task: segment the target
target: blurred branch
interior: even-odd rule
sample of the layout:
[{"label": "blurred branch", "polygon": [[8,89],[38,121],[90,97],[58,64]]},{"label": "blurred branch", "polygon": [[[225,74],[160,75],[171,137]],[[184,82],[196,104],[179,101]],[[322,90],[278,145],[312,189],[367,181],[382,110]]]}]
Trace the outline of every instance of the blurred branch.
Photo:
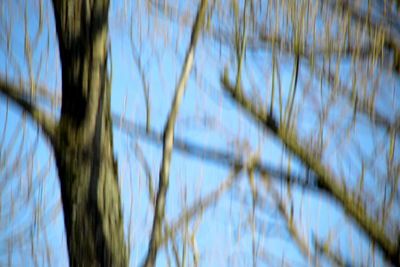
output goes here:
[{"label": "blurred branch", "polygon": [[177,247],[175,239],[174,232],[170,231],[169,230],[168,226],[169,227],[167,223],[165,223],[164,226],[164,231],[166,234],[168,239],[171,241],[172,247],[173,252],[175,261],[177,267],[180,267],[181,265],[179,257],[178,247]]},{"label": "blurred branch", "polygon": [[[344,84],[337,84],[340,89],[340,92],[353,104],[355,109],[372,118],[376,122],[378,126],[384,127],[387,129],[393,129],[400,132],[400,116],[397,116],[394,121],[392,121],[380,112],[370,108],[370,106],[364,98],[360,100],[361,96],[353,95]],[[286,42],[279,37],[272,37],[264,34],[260,34],[260,40],[264,42],[260,44],[260,49],[265,49],[265,42],[272,43],[276,47],[289,53],[295,54],[291,43]],[[325,55],[340,54],[342,57],[347,55],[351,56],[355,53],[357,49],[353,47],[345,46],[344,48],[338,47],[339,48],[324,49],[314,48],[314,55],[319,55],[323,56]],[[296,61],[298,56],[300,56],[309,61],[311,61],[311,49],[306,46],[296,52]],[[357,52],[360,58],[366,57],[368,54],[372,53],[372,48],[361,47]],[[329,83],[335,84],[335,75],[327,72],[320,72]]]},{"label": "blurred branch", "polygon": [[307,167],[315,173],[318,181],[318,185],[322,188],[342,206],[346,214],[355,220],[359,227],[365,232],[372,242],[376,243],[380,247],[388,261],[395,265],[400,265],[400,246],[392,241],[386,234],[385,230],[372,218],[368,216],[364,210],[358,207],[356,199],[353,198],[351,191],[340,185],[329,170],[323,165],[320,159],[316,157],[312,151],[303,146],[294,133],[289,133],[283,128],[279,127],[277,122],[271,115],[261,111],[256,107],[252,103],[244,94],[237,94],[235,87],[230,84],[227,69],[221,80],[223,89],[228,92],[232,99],[237,103],[255,120],[263,125],[282,141],[286,148],[293,152],[304,164]]},{"label": "blurred branch", "polygon": [[[392,14],[391,6],[386,7],[382,14],[373,14],[376,9],[371,11],[372,8],[370,8],[371,3],[368,2],[367,12],[362,12],[360,7],[353,7],[352,1],[327,1],[330,6],[334,9],[340,9],[344,12],[348,12],[348,13],[355,22],[362,23],[368,28],[367,33],[370,34],[379,29],[379,31],[384,32],[384,45],[388,50],[393,51],[393,70],[399,74],[400,72],[400,25],[398,21],[393,21],[391,20],[393,16],[398,17]],[[379,3],[375,7],[379,7]],[[391,14],[387,14],[388,11]]]},{"label": "blurred branch", "polygon": [[188,49],[185,60],[180,79],[176,89],[170,113],[164,130],[163,147],[163,153],[161,167],[160,171],[159,186],[157,194],[152,232],[148,252],[145,261],[144,266],[154,266],[158,249],[161,244],[162,238],[162,222],[164,218],[166,194],[167,192],[169,181],[169,171],[174,138],[174,127],[181,100],[182,100],[189,74],[193,65],[195,47],[201,31],[207,8],[208,0],[202,0],[198,10],[192,31],[189,49]]},{"label": "blurred branch", "polygon": [[[354,110],[361,113],[366,116],[370,119],[371,123],[376,123],[378,126],[386,128],[387,131],[391,131],[400,132],[400,115],[395,116],[394,120],[389,119],[389,118],[372,106],[372,102],[365,98],[355,92],[354,93],[344,84],[339,81],[334,81],[338,79],[336,79],[334,74],[330,71],[323,71],[317,67],[318,75],[321,75],[329,83],[331,87],[335,88],[336,87],[341,94],[346,98],[348,102],[353,105]],[[318,66],[315,63],[314,66]]]},{"label": "blurred branch", "polygon": [[[237,157],[232,153],[222,151],[215,148],[206,147],[175,137],[173,146],[175,151],[188,154],[188,155],[198,159],[202,159],[212,163],[219,164],[231,168],[242,168],[246,165],[244,157]],[[255,162],[254,169],[258,174],[266,175],[271,178],[287,182],[305,189],[317,191],[319,192],[324,190],[324,188],[320,187],[314,177],[309,174],[303,176],[294,174],[290,174],[285,171],[268,164],[263,163],[263,162],[259,160]],[[144,138],[156,144],[161,145],[162,143],[162,134],[151,128],[146,132],[146,126],[134,123],[121,118],[120,116],[114,113],[112,115],[113,121],[115,126],[120,126],[122,130],[132,135],[134,135],[140,138]]]},{"label": "blurred branch", "polygon": [[[181,228],[184,224],[186,219],[189,221],[193,219],[197,214],[203,212],[204,209],[217,202],[220,197],[228,190],[232,187],[238,175],[243,168],[235,168],[222,183],[220,183],[219,187],[213,191],[203,198],[196,201],[173,222],[170,224],[169,231],[173,233],[177,232],[179,228]],[[165,242],[168,240],[162,240]]]},{"label": "blurred branch", "polygon": [[150,108],[149,91],[149,87],[146,76],[145,72],[141,63],[141,59],[140,52],[138,54],[136,51],[133,35],[133,17],[131,14],[131,20],[130,24],[131,24],[130,32],[130,36],[132,53],[135,63],[137,66],[139,73],[141,77],[142,84],[145,101],[146,113],[146,129],[148,132],[150,125]]},{"label": "blurred branch", "polygon": [[[150,203],[154,206],[155,202],[154,196],[153,181],[151,171],[151,169],[140,146],[136,143],[135,148],[135,153],[136,157],[138,157],[141,162],[143,167],[146,174],[147,181],[148,185],[148,190]],[[147,130],[147,124],[146,126],[146,132]]]},{"label": "blurred branch", "polygon": [[[246,18],[247,4],[247,0],[245,0],[244,4],[243,13],[243,18],[242,33],[239,32],[238,27],[237,25],[235,28],[235,34],[236,42],[234,42],[236,45],[236,52],[238,65],[237,68],[236,85],[235,89],[238,90],[242,87],[240,86],[241,82],[241,72],[244,58],[246,50],[246,37],[247,39],[246,32]],[[240,45],[239,44],[239,38],[241,33],[242,35],[242,39]]]},{"label": "blurred branch", "polygon": [[286,224],[291,237],[292,237],[295,242],[303,255],[305,259],[306,258],[310,265],[318,266],[315,261],[313,264],[312,260],[313,256],[310,249],[310,246],[303,236],[300,234],[296,225],[294,222],[293,213],[293,206],[291,206],[291,210],[289,215],[287,208],[281,197],[272,187],[268,187],[267,190],[276,204],[278,209]]},{"label": "blurred branch", "polygon": [[314,244],[316,251],[317,252],[323,255],[328,259],[334,264],[337,266],[349,267],[354,266],[348,261],[343,259],[343,258],[340,254],[339,256],[339,252],[335,253],[329,248],[329,246],[328,242],[320,242],[315,236],[314,238]]},{"label": "blurred branch", "polygon": [[[360,48],[352,46],[349,43],[343,46],[336,46],[334,44],[329,48],[318,46],[314,47],[306,42],[301,44],[301,48],[295,53],[306,59],[311,59],[313,55],[322,57],[330,55],[341,55],[341,57],[352,57],[355,52],[359,54],[361,59],[373,53],[373,46],[371,45],[365,46]],[[295,54],[294,49],[293,41],[284,36],[279,36],[279,34],[273,34],[272,36],[264,32],[258,32],[255,34],[248,35],[246,43],[246,49],[252,52],[258,52],[265,51],[266,42],[278,51],[287,53],[288,54]],[[213,30],[219,34],[209,34],[216,41],[229,47],[235,40],[226,32],[219,31]]]},{"label": "blurred branch", "polygon": [[26,99],[30,99],[30,97],[24,93],[24,91],[14,85],[11,84],[2,78],[0,78],[0,93],[5,97],[11,99],[13,103],[14,103],[30,115],[33,120],[40,126],[47,137],[54,143],[54,140],[56,128],[56,124],[46,113],[39,109],[36,105]]}]

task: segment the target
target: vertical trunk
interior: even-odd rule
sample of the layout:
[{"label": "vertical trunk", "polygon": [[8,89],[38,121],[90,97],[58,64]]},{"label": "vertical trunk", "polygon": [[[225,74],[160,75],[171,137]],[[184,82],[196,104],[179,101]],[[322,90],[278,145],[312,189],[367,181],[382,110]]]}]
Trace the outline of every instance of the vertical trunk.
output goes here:
[{"label": "vertical trunk", "polygon": [[113,154],[112,125],[110,111],[110,86],[107,76],[107,52],[108,18],[109,0],[63,1],[53,1],[62,68],[62,103],[60,123],[58,128],[55,149],[56,159],[61,186],[61,190],[70,262],[70,266],[124,266],[128,264],[128,257],[124,239],[120,195],[118,187],[117,167]]}]

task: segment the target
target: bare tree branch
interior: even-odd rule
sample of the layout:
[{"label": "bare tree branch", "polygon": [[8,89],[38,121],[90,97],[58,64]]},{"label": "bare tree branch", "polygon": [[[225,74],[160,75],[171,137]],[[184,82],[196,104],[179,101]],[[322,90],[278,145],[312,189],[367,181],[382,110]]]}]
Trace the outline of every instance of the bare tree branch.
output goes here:
[{"label": "bare tree branch", "polygon": [[[212,163],[219,164],[229,168],[244,168],[247,160],[243,157],[237,157],[231,153],[222,151],[215,148],[206,147],[175,137],[173,145],[175,151],[178,151],[184,153],[197,159],[202,159]],[[301,188],[320,192],[324,192],[325,189],[319,186],[314,176],[310,173],[306,175],[302,176],[298,174],[289,173],[281,169],[273,167],[271,164],[267,164],[258,159],[254,164],[254,171],[264,176],[268,176],[270,178],[280,180],[297,186]],[[114,125],[120,127],[120,129],[132,135],[140,138],[144,138],[156,144],[161,145],[162,143],[162,134],[151,128],[147,131],[146,126],[134,123],[121,118],[118,114],[113,114],[112,116]]]},{"label": "bare tree branch", "polygon": [[[375,109],[371,109],[366,99],[362,99],[361,96],[353,95],[352,94],[345,84],[338,83],[339,90],[348,100],[350,104],[354,105],[354,108],[367,116],[372,117],[374,123],[389,130],[400,131],[400,116],[395,117],[394,120],[389,119],[381,112]],[[256,45],[255,49],[265,49],[265,42],[272,43],[279,49],[289,53],[293,53],[292,43],[282,40],[282,38],[278,36],[272,37],[262,33],[258,36],[260,43]],[[316,47],[314,50],[314,55],[319,55],[321,56],[331,54],[340,54],[343,56],[352,56],[356,51],[355,47],[331,48],[332,51]],[[298,50],[296,57],[300,56],[311,63],[312,48],[306,46],[305,44],[304,48]],[[322,75],[330,84],[335,84],[335,76],[332,72],[322,71],[320,67],[319,69],[318,75]],[[370,47],[361,47],[359,53],[360,58],[366,57],[374,50]],[[314,61],[314,66],[316,65]]]},{"label": "bare tree branch", "polygon": [[[400,115],[395,115],[394,119],[390,119],[381,112],[371,105],[370,101],[359,94],[358,92],[352,93],[350,88],[340,81],[336,82],[337,91],[341,93],[357,112],[361,112],[365,116],[371,118],[371,122],[376,124],[378,126],[384,128],[388,131],[400,132]],[[327,86],[331,88],[335,87],[335,74],[328,70],[323,71],[321,67],[316,64],[314,64],[316,70],[318,74],[322,76],[331,86]]]},{"label": "bare tree branch", "polygon": [[295,221],[294,220],[292,211],[289,215],[288,206],[283,202],[282,196],[279,195],[274,188],[268,187],[266,185],[266,189],[269,195],[270,194],[276,205],[281,215],[285,222],[291,237],[295,242],[303,255],[304,258],[308,261],[310,265],[319,266],[312,260],[314,255],[311,251],[311,247],[309,243],[301,233],[300,233]]},{"label": "bare tree branch", "polygon": [[168,241],[172,235],[176,232],[185,224],[185,220],[191,221],[197,214],[203,211],[213,204],[217,202],[219,198],[233,186],[237,179],[239,174],[244,168],[243,167],[239,167],[234,169],[216,189],[209,193],[204,197],[194,202],[188,209],[178,216],[179,217],[172,222],[168,228],[169,233],[166,233],[164,238],[162,242],[164,243]]},{"label": "bare tree branch", "polygon": [[243,93],[238,93],[230,83],[227,70],[221,78],[222,88],[227,91],[233,100],[239,104],[251,117],[262,124],[283,142],[286,148],[293,152],[301,161],[315,173],[318,180],[318,185],[326,190],[343,208],[346,214],[355,220],[358,225],[367,235],[371,241],[375,243],[380,247],[388,261],[392,262],[395,265],[400,265],[400,249],[399,245],[394,243],[387,235],[385,231],[374,219],[367,215],[364,209],[361,209],[353,197],[351,191],[339,185],[334,176],[309,149],[301,145],[295,134],[286,132],[284,127],[279,127],[277,122],[271,115],[257,109],[252,103]]},{"label": "bare tree branch", "polygon": [[164,216],[166,195],[169,182],[169,171],[174,138],[174,127],[179,108],[185,89],[188,78],[193,64],[195,48],[203,23],[206,13],[208,0],[202,0],[192,30],[190,45],[187,53],[181,75],[175,93],[169,116],[164,130],[163,149],[163,154],[160,172],[159,184],[156,202],[154,218],[149,250],[145,260],[144,266],[154,266],[157,254],[157,251],[162,241],[162,223]]},{"label": "bare tree branch", "polygon": [[[385,11],[380,14],[374,14],[374,12],[371,12],[369,8],[363,12],[361,8],[353,6],[352,1],[345,1],[327,1],[330,6],[334,9],[341,9],[346,12],[351,16],[353,20],[363,24],[369,29],[366,33],[371,33],[374,29],[378,29],[384,33],[384,47],[393,52],[393,70],[399,74],[400,72],[400,29],[400,25],[398,21],[386,21],[387,17],[391,19],[391,6],[385,8]],[[389,11],[389,14],[386,13]]]},{"label": "bare tree branch", "polygon": [[55,132],[56,130],[56,125],[54,121],[45,113],[41,110],[33,103],[32,103],[26,99],[31,99],[25,94],[21,92],[25,92],[14,85],[7,82],[4,78],[0,78],[0,93],[5,97],[9,98],[14,103],[21,108],[30,115],[33,120],[39,125],[47,137],[54,143]]}]

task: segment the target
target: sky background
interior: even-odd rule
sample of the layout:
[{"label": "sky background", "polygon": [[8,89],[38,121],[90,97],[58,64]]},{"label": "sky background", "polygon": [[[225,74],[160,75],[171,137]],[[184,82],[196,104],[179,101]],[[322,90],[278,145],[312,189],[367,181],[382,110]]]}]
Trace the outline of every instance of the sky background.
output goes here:
[{"label": "sky background", "polygon": [[[1,96],[0,104],[0,152],[0,190],[1,194],[0,229],[0,265],[45,266],[65,266],[68,262],[58,179],[53,157],[48,143],[29,118],[24,119],[21,110]],[[186,17],[187,27],[180,27],[176,21],[166,19],[162,11],[149,11],[143,2],[112,1],[109,15],[112,67],[112,112],[128,120],[146,126],[146,111],[141,76],[133,57],[130,35],[131,14],[133,17],[132,35],[149,87],[151,115],[150,127],[161,133],[165,124],[190,38],[190,26],[198,5],[188,1],[176,1],[177,7],[193,13]],[[204,147],[214,148],[234,154],[248,161],[251,156],[258,155],[264,163],[283,170],[287,168],[289,155],[280,142],[247,116],[223,91],[219,79],[227,65],[233,82],[236,72],[235,55],[229,47],[203,34],[196,49],[195,63],[189,79],[175,129],[175,136]],[[196,249],[188,248],[187,263],[193,265],[193,250],[198,250],[200,266],[252,266],[252,193],[247,173],[241,172],[233,187],[212,205],[188,223],[189,235],[196,229]],[[114,151],[118,162],[126,238],[130,251],[130,266],[136,266],[142,262],[147,251],[153,216],[149,199],[144,161],[134,152],[140,149],[151,171],[152,183],[157,187],[162,151],[161,143],[153,142],[134,129],[128,133],[122,129],[122,122],[114,121]],[[345,258],[361,260],[352,264],[383,265],[379,250],[371,252],[370,244],[351,221],[343,215],[343,210],[324,195],[293,187],[292,199],[296,226],[309,241],[315,236],[332,241],[334,249],[338,249]],[[186,208],[216,189],[233,172],[230,167],[193,157],[188,154],[174,151],[172,159],[169,190],[167,195],[166,216],[168,222],[173,223]],[[257,264],[275,266],[289,264],[293,266],[310,266],[291,237],[271,195],[267,195],[260,177],[255,175],[255,184],[260,190],[255,215]],[[29,88],[30,71],[26,58],[24,13],[27,12],[28,37],[33,44],[38,27],[39,2],[29,1],[25,11],[26,2],[2,1],[2,33],[11,28],[11,41],[8,49],[5,35],[1,36],[0,75],[14,81],[23,76],[23,84]],[[60,109],[61,73],[51,3],[43,1],[43,30],[41,36],[32,48],[32,76],[39,86],[57,94],[53,101],[46,100],[40,93],[36,101],[42,107],[58,118]],[[334,138],[324,159],[338,176],[343,170],[348,177],[359,177],[360,167],[358,154],[343,150],[361,144],[367,155],[372,154],[374,141],[380,142],[388,136],[360,122],[354,129],[354,136],[347,139]],[[300,118],[296,126],[301,137],[318,138],[318,118],[321,107],[328,104],[325,84],[311,77],[308,62],[301,62],[298,99],[296,103]],[[272,66],[271,47],[247,53],[242,78],[247,92],[256,102],[265,104],[270,95]],[[280,53],[279,60],[283,104],[287,101],[293,69],[294,58]],[[332,104],[332,111],[327,120],[333,125],[347,117],[352,109],[340,102]],[[170,261],[175,266],[171,242],[167,249],[161,248],[157,258],[157,266],[164,266]],[[175,242],[182,257],[184,227],[176,233]],[[305,170],[292,155],[291,167],[293,172],[303,174]],[[275,187],[285,203],[287,186],[277,181]],[[328,139],[330,133],[334,137],[344,131],[344,123],[323,135]],[[351,67],[346,61],[338,75],[345,78]],[[383,77],[380,81],[396,88],[393,77]],[[374,187],[376,183],[370,174],[366,174],[368,186]],[[383,108],[389,95],[377,101]],[[279,114],[276,94],[274,114]],[[227,18],[225,28],[233,27]],[[216,26],[219,20],[211,20],[211,26]],[[356,178],[345,182],[357,184]],[[399,105],[395,102],[393,110],[398,110]],[[394,99],[400,93],[395,88]],[[322,265],[330,265],[321,258]],[[399,212],[395,212],[394,217],[399,219]],[[256,85],[258,89],[248,89]],[[307,94],[307,90],[317,92]]]}]

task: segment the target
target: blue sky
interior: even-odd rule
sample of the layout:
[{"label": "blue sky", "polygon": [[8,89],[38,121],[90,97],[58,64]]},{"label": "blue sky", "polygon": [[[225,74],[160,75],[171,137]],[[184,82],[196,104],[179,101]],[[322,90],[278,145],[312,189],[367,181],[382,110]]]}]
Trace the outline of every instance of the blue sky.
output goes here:
[{"label": "blue sky", "polygon": [[[1,194],[0,243],[0,265],[10,263],[10,257],[14,265],[35,265],[35,259],[31,254],[38,256],[37,265],[48,265],[46,254],[46,238],[51,253],[50,266],[64,266],[68,263],[62,213],[59,202],[60,196],[56,170],[47,142],[40,133],[38,143],[34,153],[25,164],[21,163],[21,171],[9,174],[10,164],[24,152],[28,152],[38,133],[35,125],[28,118],[24,132],[16,127],[21,117],[21,111],[10,103],[3,152],[12,141],[17,141],[8,160],[0,169],[1,179],[11,179]],[[151,110],[151,127],[161,132],[164,126],[189,42],[190,28],[181,29],[173,22],[162,17],[157,20],[153,14],[145,14],[143,4],[112,1],[110,14],[110,32],[113,70],[112,91],[112,111],[119,114],[125,114],[125,118],[144,125],[146,116],[141,78],[132,56],[129,31],[130,13],[142,14],[142,22],[136,15],[133,33],[136,48],[140,50],[142,65],[149,83]],[[263,132],[260,127],[239,109],[221,89],[219,78],[225,66],[233,61],[232,51],[205,37],[200,39],[196,52],[194,68],[190,77],[175,128],[176,136],[200,145],[217,148],[240,155],[247,159],[249,150],[254,155],[258,150],[263,161],[285,169],[288,162],[288,154],[274,137]],[[189,223],[189,233],[199,223],[196,240],[201,266],[243,266],[252,265],[252,239],[250,222],[252,207],[251,189],[246,174],[242,172],[236,184],[197,219]],[[118,161],[126,237],[130,236],[130,265],[134,266],[141,263],[147,250],[152,222],[152,212],[148,198],[145,173],[141,162],[135,154],[137,144],[143,152],[152,172],[153,184],[157,185],[161,156],[161,147],[138,135],[125,133],[116,126],[114,130],[114,151]],[[294,209],[299,228],[310,239],[312,231],[325,239],[331,235],[341,253],[349,259],[370,253],[368,242],[351,221],[344,217],[342,209],[322,195],[294,188],[293,193]],[[232,170],[226,167],[195,158],[183,153],[173,152],[169,189],[167,197],[166,215],[169,222],[174,221],[185,208],[185,198],[188,205],[216,189]],[[260,265],[276,266],[291,260],[295,266],[309,266],[291,239],[271,197],[260,189],[260,201],[256,211],[256,240]],[[34,73],[41,67],[39,83],[51,91],[60,92],[60,67],[56,45],[54,25],[50,3],[44,2],[45,27],[33,58]],[[259,89],[255,98],[265,103],[268,92],[262,88],[271,86],[271,57],[261,52],[248,54],[243,72],[243,84],[250,89],[251,79],[255,79]],[[13,4],[4,7],[13,6],[6,18],[13,14],[12,52],[21,66],[21,74],[27,80],[28,69],[24,57],[23,2],[20,9]],[[296,103],[304,108],[303,120],[297,126],[303,136],[316,136],[316,115],[319,110],[318,105],[312,106],[310,99],[305,98]],[[16,234],[24,225],[28,229],[25,234],[28,239],[31,234],[39,236],[37,243],[20,248],[17,244],[12,251],[8,250],[8,243],[2,241]],[[293,68],[293,59],[280,56],[279,61],[281,71],[283,98],[285,104]],[[0,73],[18,79],[19,74],[10,57],[10,52],[6,50],[1,38]],[[29,2],[29,35],[32,41],[36,32],[38,7]],[[360,125],[360,131],[366,132],[352,138],[365,145],[367,151],[371,145],[371,141],[365,141],[372,136]],[[6,117],[6,100],[2,97],[0,101],[0,125],[4,125]],[[11,207],[11,194],[16,203],[15,217],[9,222],[4,216]],[[164,267],[168,261],[164,247],[158,255],[157,264]],[[360,168],[354,163],[348,163],[347,171],[357,177]],[[26,180],[31,181],[35,197],[28,202],[24,198],[30,187]],[[182,256],[183,228],[176,236],[180,256]],[[41,207],[43,218],[39,221],[32,216],[36,207]],[[293,171],[304,172],[293,156]],[[302,63],[302,78],[309,74],[307,63]],[[299,87],[305,90],[308,79],[299,79]],[[52,108],[56,118],[59,109],[40,103],[46,110]],[[278,183],[276,187],[285,196],[286,186]],[[233,82],[236,68],[234,64],[230,67],[230,76]],[[192,250],[188,249],[187,260],[193,266]],[[172,245],[169,244],[168,254],[174,266]],[[333,112],[332,121],[340,120],[340,112]],[[318,90],[318,81],[311,80],[312,90]],[[261,189],[265,186],[256,175],[256,185]],[[263,261],[261,248],[268,252],[267,260]],[[378,266],[382,264],[380,253],[376,252]],[[23,150],[18,149],[25,135]],[[329,147],[334,151],[343,143]],[[258,72],[253,66],[265,66]],[[142,34],[139,40],[139,24],[142,28]],[[45,54],[49,59],[46,71]],[[277,110],[278,97],[276,93],[275,109]],[[339,163],[331,163],[332,168],[338,167]],[[50,34],[47,48],[47,35],[48,29]],[[194,13],[197,5],[189,9]],[[363,259],[370,264],[372,259]],[[248,89],[250,95],[256,93]],[[43,52],[42,66],[40,58]]]}]

